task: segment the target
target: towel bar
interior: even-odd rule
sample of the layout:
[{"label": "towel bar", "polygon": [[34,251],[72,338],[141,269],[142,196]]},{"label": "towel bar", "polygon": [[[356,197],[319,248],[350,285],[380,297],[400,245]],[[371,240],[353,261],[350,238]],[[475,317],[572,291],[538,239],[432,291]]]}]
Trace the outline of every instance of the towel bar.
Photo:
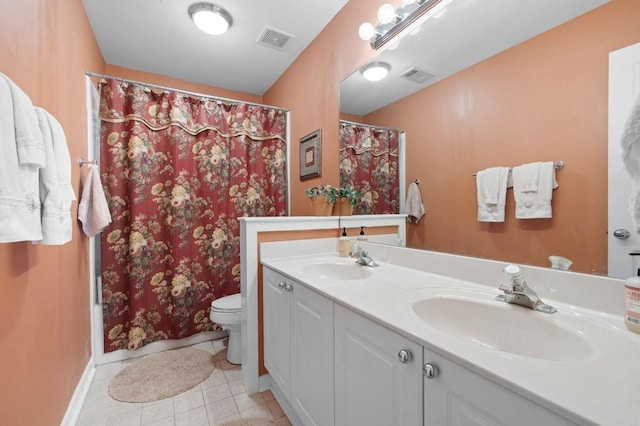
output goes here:
[{"label": "towel bar", "polygon": [[84,158],[83,157],[79,157],[77,161],[80,167],[81,167],[85,164],[91,164],[96,165],[98,164],[97,160],[84,160]]},{"label": "towel bar", "polygon": [[[555,161],[554,164],[554,169],[558,170],[562,170],[563,169],[565,165],[564,161]],[[475,173],[472,176],[476,177],[476,173]],[[508,171],[511,172],[511,170]]]}]

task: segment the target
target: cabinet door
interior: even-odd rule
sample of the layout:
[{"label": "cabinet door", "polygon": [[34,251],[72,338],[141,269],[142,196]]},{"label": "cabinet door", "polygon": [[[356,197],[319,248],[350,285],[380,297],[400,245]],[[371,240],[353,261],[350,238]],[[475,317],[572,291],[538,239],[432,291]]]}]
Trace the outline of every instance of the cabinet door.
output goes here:
[{"label": "cabinet door", "polygon": [[263,316],[264,338],[264,363],[272,378],[286,398],[290,399],[290,352],[291,348],[290,341],[290,310],[289,306],[290,300],[289,293],[284,289],[284,284],[289,284],[284,277],[267,268],[263,268]]},{"label": "cabinet door", "polygon": [[525,426],[563,426],[575,424],[471,371],[443,357],[425,349],[424,362],[437,366],[438,374],[431,379],[424,377],[424,426],[508,426],[512,425]]},{"label": "cabinet door", "polygon": [[333,373],[334,369],[333,358],[333,302],[326,298],[298,284],[294,284],[291,295],[292,323],[291,393],[293,406],[303,423],[307,425],[329,426],[334,424],[334,388]]},{"label": "cabinet door", "polygon": [[[413,426],[422,425],[422,347],[380,325],[336,304],[335,309],[335,422],[336,426]],[[412,354],[413,359],[404,363],[399,360],[399,353],[402,349]]]}]

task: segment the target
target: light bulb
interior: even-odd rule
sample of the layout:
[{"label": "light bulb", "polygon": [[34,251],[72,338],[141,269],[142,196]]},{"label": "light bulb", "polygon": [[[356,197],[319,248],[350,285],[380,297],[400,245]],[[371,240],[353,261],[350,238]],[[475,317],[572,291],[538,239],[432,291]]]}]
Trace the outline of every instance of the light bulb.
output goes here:
[{"label": "light bulb", "polygon": [[358,31],[359,37],[363,40],[368,40],[372,39],[375,34],[375,29],[371,23],[367,22],[366,22],[362,24],[361,24]]},{"label": "light bulb", "polygon": [[384,62],[372,62],[361,69],[361,73],[366,80],[375,82],[384,79],[388,74],[390,70],[390,65]]},{"label": "light bulb", "polygon": [[213,35],[217,35],[225,33],[229,27],[229,22],[222,16],[212,11],[205,10],[194,13],[193,20],[196,26],[205,33]]},{"label": "light bulb", "polygon": [[394,20],[395,16],[395,10],[391,4],[383,4],[380,8],[378,12],[378,19],[381,24],[385,24],[390,23]]},{"label": "light bulb", "polygon": [[208,34],[215,35],[223,34],[231,27],[233,20],[230,14],[223,8],[215,4],[207,2],[198,2],[189,6],[188,13],[196,26],[202,31]]}]

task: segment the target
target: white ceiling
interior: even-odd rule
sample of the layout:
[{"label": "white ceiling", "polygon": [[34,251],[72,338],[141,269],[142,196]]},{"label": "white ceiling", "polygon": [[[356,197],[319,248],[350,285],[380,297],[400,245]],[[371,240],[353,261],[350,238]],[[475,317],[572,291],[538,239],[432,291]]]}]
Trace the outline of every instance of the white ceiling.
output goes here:
[{"label": "white ceiling", "polygon": [[[82,0],[92,28],[105,61],[109,64],[130,68],[256,95],[263,95],[345,4],[348,0],[215,0],[211,1],[227,10],[233,16],[233,25],[227,33],[219,36],[207,35],[196,28],[187,13],[188,6],[199,0]],[[255,43],[266,26],[293,36],[281,50]]]},{"label": "white ceiling", "polygon": [[[359,72],[355,72],[340,84],[340,111],[360,115],[365,115],[437,82],[483,60],[602,5],[611,0],[454,0],[447,8],[445,15],[438,19],[430,19],[423,23],[418,34],[404,36],[395,50],[383,50],[376,59],[391,64],[391,70],[387,78],[378,82],[367,82]],[[435,76],[420,84],[403,79],[399,76],[412,66]]]}]

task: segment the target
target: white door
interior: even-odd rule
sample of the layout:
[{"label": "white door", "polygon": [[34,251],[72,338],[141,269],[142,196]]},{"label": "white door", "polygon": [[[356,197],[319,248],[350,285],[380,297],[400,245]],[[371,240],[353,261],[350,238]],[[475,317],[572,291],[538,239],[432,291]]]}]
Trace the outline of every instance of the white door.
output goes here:
[{"label": "white door", "polygon": [[432,374],[424,378],[424,426],[569,426],[575,424],[568,420],[554,414],[542,407],[535,404],[459,365],[425,348],[423,361],[431,367]]},{"label": "white door", "polygon": [[263,268],[263,314],[264,336],[264,363],[272,378],[286,398],[290,398],[290,320],[290,297],[286,289],[289,284],[284,277],[267,268]]},{"label": "white door", "polygon": [[334,309],[335,317],[335,426],[419,426],[423,425],[422,410],[422,347],[413,342],[337,304]]},{"label": "white door", "polygon": [[[622,166],[620,140],[625,123],[630,114],[633,105],[640,95],[640,43],[609,53],[609,123],[608,206],[608,276],[620,278],[626,278],[637,273],[634,269],[634,265],[640,266],[640,256],[637,256],[637,264],[629,253],[635,250],[640,250],[640,234],[634,233],[629,208],[629,197],[631,189],[631,178]],[[625,230],[629,232],[629,237],[625,238]]]},{"label": "white door", "polygon": [[291,340],[291,390],[292,404],[304,425],[329,426],[334,425],[334,383],[333,302],[325,297],[298,284],[293,284],[291,317],[292,323]]}]

